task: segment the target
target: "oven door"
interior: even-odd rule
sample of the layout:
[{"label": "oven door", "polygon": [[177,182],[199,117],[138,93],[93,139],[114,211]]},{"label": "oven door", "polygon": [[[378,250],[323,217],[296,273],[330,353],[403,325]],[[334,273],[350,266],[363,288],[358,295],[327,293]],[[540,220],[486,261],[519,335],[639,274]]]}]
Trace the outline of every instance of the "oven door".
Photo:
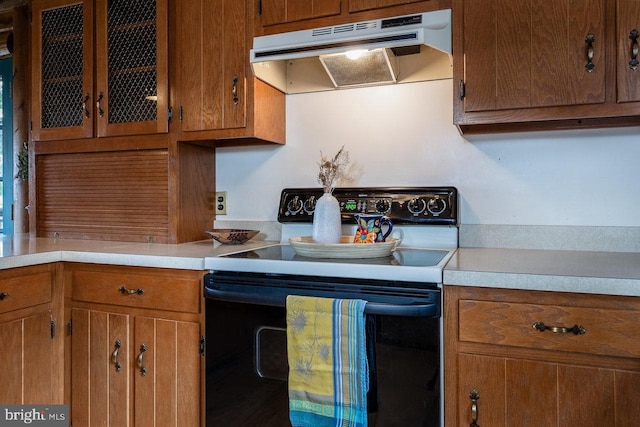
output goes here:
[{"label": "oven door", "polygon": [[[286,347],[286,315],[282,293],[300,294],[312,288],[316,296],[327,296],[318,284],[328,282],[323,278],[305,288],[298,278],[295,284],[288,282],[289,287],[272,287],[269,294],[259,295],[249,289],[245,292],[233,292],[233,283],[222,284],[219,277],[215,285],[210,278],[205,281],[206,311],[206,396],[207,426],[244,427],[248,426],[289,427],[287,382],[288,370]],[[393,303],[385,302],[368,303],[366,309],[367,345],[370,379],[368,398],[369,426],[417,426],[440,427],[440,309],[439,290],[431,289],[422,296],[415,295],[403,302],[396,297]],[[341,297],[381,300],[379,296],[339,292]]]}]

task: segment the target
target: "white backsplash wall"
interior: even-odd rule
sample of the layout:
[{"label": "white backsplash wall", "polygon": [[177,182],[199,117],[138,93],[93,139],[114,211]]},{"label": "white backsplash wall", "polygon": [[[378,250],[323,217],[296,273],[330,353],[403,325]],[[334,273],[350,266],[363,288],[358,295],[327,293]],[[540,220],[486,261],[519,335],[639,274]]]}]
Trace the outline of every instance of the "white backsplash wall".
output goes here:
[{"label": "white backsplash wall", "polygon": [[307,94],[289,95],[287,99],[287,142],[286,146],[220,148],[217,153],[216,184],[218,191],[228,191],[227,215],[217,219],[245,221],[275,221],[280,190],[287,187],[319,187],[316,178],[320,154],[333,155],[343,144],[350,153],[350,180],[343,186],[457,186],[461,196],[461,223],[466,224],[616,226],[640,226],[640,130],[636,128],[608,130],[496,135],[464,139],[452,123],[452,80],[438,81]]}]

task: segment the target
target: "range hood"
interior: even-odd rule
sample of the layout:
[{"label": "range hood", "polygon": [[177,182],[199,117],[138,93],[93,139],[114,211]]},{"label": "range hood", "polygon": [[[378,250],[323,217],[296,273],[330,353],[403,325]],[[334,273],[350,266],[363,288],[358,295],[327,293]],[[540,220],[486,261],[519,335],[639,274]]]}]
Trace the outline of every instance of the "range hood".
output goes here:
[{"label": "range hood", "polygon": [[436,11],[299,31],[256,37],[250,52],[250,61],[255,76],[286,93],[299,93],[368,86],[452,78],[451,43],[451,9]]}]

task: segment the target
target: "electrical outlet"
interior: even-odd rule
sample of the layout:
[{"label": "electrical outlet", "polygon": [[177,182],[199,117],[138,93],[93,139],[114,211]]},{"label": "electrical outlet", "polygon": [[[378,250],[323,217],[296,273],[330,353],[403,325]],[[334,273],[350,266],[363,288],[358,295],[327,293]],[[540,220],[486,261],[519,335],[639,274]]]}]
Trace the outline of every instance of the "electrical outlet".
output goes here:
[{"label": "electrical outlet", "polygon": [[227,213],[227,192],[216,192],[215,209],[215,214],[218,215],[226,215]]}]

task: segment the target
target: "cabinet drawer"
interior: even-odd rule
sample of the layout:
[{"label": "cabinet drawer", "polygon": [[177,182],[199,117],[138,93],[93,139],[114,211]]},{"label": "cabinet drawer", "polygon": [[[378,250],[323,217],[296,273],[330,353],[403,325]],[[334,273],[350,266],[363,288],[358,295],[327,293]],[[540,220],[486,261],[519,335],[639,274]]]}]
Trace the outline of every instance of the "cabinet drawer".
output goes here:
[{"label": "cabinet drawer", "polygon": [[173,276],[146,274],[139,274],[123,272],[85,271],[72,271],[72,298],[76,301],[163,310],[196,313],[200,313],[200,280],[192,278],[185,278],[177,275]]},{"label": "cabinet drawer", "polygon": [[[459,340],[465,342],[483,343],[519,347],[565,351],[626,357],[640,357],[640,311],[631,309],[620,309],[589,307],[470,300],[460,299],[459,303]],[[571,328],[575,326],[584,328],[584,333],[578,334],[571,332],[554,332],[548,329],[542,332],[533,326],[542,323],[549,327]]]},{"label": "cabinet drawer", "polygon": [[19,309],[47,303],[51,301],[52,297],[51,280],[51,273],[42,273],[12,278],[0,279],[0,313],[4,313]]}]

